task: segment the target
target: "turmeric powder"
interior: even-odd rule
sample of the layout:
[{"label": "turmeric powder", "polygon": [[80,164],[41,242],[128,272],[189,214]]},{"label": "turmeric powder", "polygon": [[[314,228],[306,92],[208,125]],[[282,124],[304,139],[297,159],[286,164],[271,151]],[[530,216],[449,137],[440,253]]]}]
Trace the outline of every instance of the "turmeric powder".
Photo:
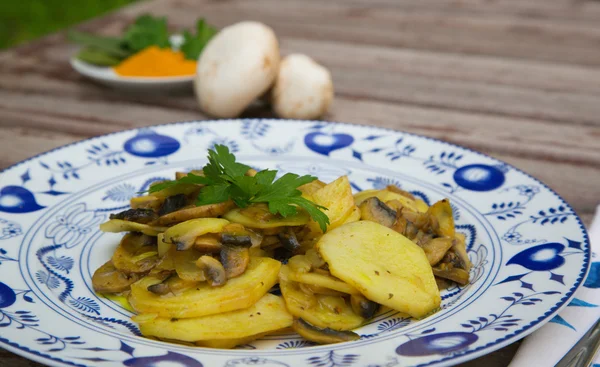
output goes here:
[{"label": "turmeric powder", "polygon": [[160,48],[156,46],[151,46],[131,56],[112,69],[119,75],[124,76],[147,77],[182,76],[194,75],[196,72],[196,61],[187,60],[182,52],[173,50],[169,48]]}]

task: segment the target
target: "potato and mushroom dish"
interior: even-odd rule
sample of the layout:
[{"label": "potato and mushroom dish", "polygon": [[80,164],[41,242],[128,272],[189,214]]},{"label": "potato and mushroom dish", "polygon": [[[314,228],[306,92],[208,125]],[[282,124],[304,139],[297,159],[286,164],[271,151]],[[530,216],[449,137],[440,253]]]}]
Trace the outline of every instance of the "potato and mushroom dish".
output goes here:
[{"label": "potato and mushroom dish", "polygon": [[[276,179],[276,170],[257,171],[236,161],[226,147],[219,145],[209,152],[208,163],[202,170],[176,174],[176,180],[153,184],[146,195],[131,199],[131,209],[113,215],[100,228],[107,232],[126,232],[111,259],[94,272],[92,280],[96,292],[125,297],[136,314],[133,318],[139,325],[143,335],[163,340],[185,342],[207,347],[230,348],[290,327],[307,340],[322,344],[356,340],[360,336],[352,331],[385,309],[392,309],[415,318],[423,318],[440,308],[440,290],[453,283],[468,284],[470,263],[466,252],[464,236],[456,232],[450,202],[446,199],[431,205],[392,185],[382,190],[369,190],[353,195],[346,175],[326,184],[311,176],[300,176],[288,173]],[[280,287],[281,297],[269,292],[277,283]]]}]

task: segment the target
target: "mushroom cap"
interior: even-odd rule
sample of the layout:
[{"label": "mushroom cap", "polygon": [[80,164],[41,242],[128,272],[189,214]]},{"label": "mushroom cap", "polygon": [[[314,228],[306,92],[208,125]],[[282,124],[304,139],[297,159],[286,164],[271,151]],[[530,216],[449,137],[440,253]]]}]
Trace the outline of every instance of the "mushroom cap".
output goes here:
[{"label": "mushroom cap", "polygon": [[277,74],[280,59],[278,42],[274,32],[270,27],[258,22],[245,21],[223,28],[217,35],[212,38],[203,51],[199,59],[197,73],[195,80],[195,91],[201,107],[204,112],[219,117],[236,117],[256,99],[265,93],[271,86]]},{"label": "mushroom cap", "polygon": [[278,116],[286,118],[309,119],[320,117],[327,111],[333,99],[334,92],[332,79],[329,71],[309,57],[302,54],[291,54],[284,58],[281,62],[279,70],[272,93],[273,108]]}]

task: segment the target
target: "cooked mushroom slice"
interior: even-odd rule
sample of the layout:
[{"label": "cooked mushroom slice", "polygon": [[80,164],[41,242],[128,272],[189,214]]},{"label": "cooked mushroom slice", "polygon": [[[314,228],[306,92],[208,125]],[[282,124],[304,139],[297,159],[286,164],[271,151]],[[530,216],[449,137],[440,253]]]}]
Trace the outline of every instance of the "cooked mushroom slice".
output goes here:
[{"label": "cooked mushroom slice", "polygon": [[248,248],[252,246],[252,241],[250,235],[237,235],[229,233],[222,233],[221,237],[221,241],[223,245],[243,247]]},{"label": "cooked mushroom slice", "polygon": [[361,212],[361,220],[367,220],[372,221],[383,225],[387,227],[392,227],[396,220],[396,212],[376,197],[370,197],[361,203],[359,207]]},{"label": "cooked mushroom slice", "polygon": [[210,256],[204,256],[200,257],[195,264],[203,270],[205,275],[208,282],[211,286],[221,286],[225,284],[227,280],[227,275],[225,270],[222,264],[216,259]]},{"label": "cooked mushroom slice", "polygon": [[439,290],[444,290],[452,286],[453,283],[450,281],[446,279],[438,277],[435,277],[435,280]]},{"label": "cooked mushroom slice", "polygon": [[376,314],[380,307],[381,306],[377,303],[369,300],[361,295],[353,294],[350,299],[352,308],[355,313],[362,317],[366,319],[370,319]]},{"label": "cooked mushroom slice", "polygon": [[127,274],[134,273],[144,273],[149,271],[157,264],[159,260],[156,243],[156,237],[153,237],[138,233],[129,233],[123,237],[119,245],[113,254],[112,263],[118,270]]},{"label": "cooked mushroom slice", "polygon": [[197,237],[193,245],[193,248],[203,253],[216,253],[221,251],[222,245],[220,239],[220,235],[211,233]]},{"label": "cooked mushroom slice", "polygon": [[128,274],[121,272],[113,265],[111,261],[108,261],[95,271],[92,277],[92,284],[95,291],[101,293],[117,293],[125,291],[129,289],[130,285],[142,278],[144,274],[140,274],[136,273]]},{"label": "cooked mushroom slice", "polygon": [[412,200],[416,200],[415,196],[409,192],[401,189],[394,185],[388,185],[386,188],[387,191],[389,191],[400,194],[401,195]]},{"label": "cooked mushroom slice", "polygon": [[223,246],[220,255],[221,262],[225,270],[228,279],[236,277],[244,273],[248,265],[250,258],[249,251],[247,247],[235,246]]},{"label": "cooked mushroom slice", "polygon": [[442,263],[436,267],[432,268],[434,276],[451,280],[461,285],[465,285],[469,283],[469,273],[463,269],[457,268],[453,268],[452,266],[448,266],[448,264]]},{"label": "cooked mushroom slice", "polygon": [[283,247],[292,252],[297,252],[300,248],[301,246],[295,234],[291,228],[285,228],[287,229],[283,232],[278,235],[280,236],[278,236]]},{"label": "cooked mushroom slice", "polygon": [[[273,255],[272,257],[277,260],[284,264],[287,264],[289,260],[294,254],[290,251],[287,249],[283,247],[277,247],[272,250],[273,251]],[[269,251],[269,248],[267,248],[266,251]]]},{"label": "cooked mushroom slice", "polygon": [[185,290],[190,289],[197,286],[198,282],[181,279],[176,274],[165,279],[163,282],[148,286],[148,291],[158,295],[164,295],[169,293],[176,294]]},{"label": "cooked mushroom slice", "polygon": [[471,267],[471,263],[466,250],[465,236],[461,233],[456,233],[455,237],[455,241],[453,241],[453,245],[451,249],[457,257],[459,257],[461,261],[461,267],[468,272]]},{"label": "cooked mushroom slice", "polygon": [[163,216],[178,210],[184,207],[187,203],[187,199],[186,195],[182,194],[178,194],[176,195],[170,196],[165,199],[161,207],[158,212],[158,216]]},{"label": "cooked mushroom slice", "polygon": [[431,266],[434,266],[442,260],[447,252],[453,245],[453,240],[447,237],[440,237],[438,238],[432,239],[421,246],[423,249]]},{"label": "cooked mushroom slice", "polygon": [[109,219],[117,219],[144,224],[146,224],[156,219],[158,215],[151,209],[147,209],[140,208],[136,209],[129,209],[116,214],[111,214]]},{"label": "cooked mushroom slice", "polygon": [[351,331],[339,331],[328,328],[321,329],[312,325],[300,318],[295,320],[292,326],[293,330],[306,339],[319,344],[330,344],[356,340],[361,339],[359,335]]},{"label": "cooked mushroom slice", "polygon": [[164,226],[182,222],[193,219],[200,218],[218,217],[226,213],[235,207],[235,204],[231,201],[227,201],[221,203],[204,205],[200,206],[195,206],[178,210],[162,216],[158,218],[155,222],[156,225]]}]

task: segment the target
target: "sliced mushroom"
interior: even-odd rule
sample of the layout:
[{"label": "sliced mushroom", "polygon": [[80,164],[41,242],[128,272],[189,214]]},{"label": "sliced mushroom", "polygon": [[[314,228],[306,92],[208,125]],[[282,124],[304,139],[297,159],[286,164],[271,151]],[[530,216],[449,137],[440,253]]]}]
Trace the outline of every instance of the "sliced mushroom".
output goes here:
[{"label": "sliced mushroom", "polygon": [[447,264],[441,264],[436,267],[432,268],[433,274],[437,277],[439,277],[451,280],[461,285],[465,285],[469,283],[469,273],[463,269],[457,268],[452,267]]},{"label": "sliced mushroom", "polygon": [[225,284],[227,280],[227,275],[225,269],[221,263],[216,259],[210,256],[202,256],[197,260],[196,265],[203,270],[205,275],[208,282],[211,286],[221,286]]},{"label": "sliced mushroom", "polygon": [[118,270],[127,274],[136,273],[144,273],[150,271],[159,261],[156,243],[156,237],[149,236],[138,233],[129,233],[123,237],[119,245],[113,254],[112,263]]},{"label": "sliced mushroom", "polygon": [[396,212],[376,197],[370,197],[361,203],[361,205],[359,206],[361,214],[361,220],[367,220],[372,221],[383,225],[387,227],[392,227],[396,220]]},{"label": "sliced mushroom", "polygon": [[278,237],[279,237],[282,246],[293,253],[295,253],[299,250],[301,246],[295,234],[291,228],[286,228],[284,232],[280,233]]},{"label": "sliced mushroom", "polygon": [[178,194],[171,196],[167,197],[164,201],[158,212],[158,216],[163,216],[170,213],[174,212],[182,208],[187,205],[187,199],[186,195],[182,194]]},{"label": "sliced mushroom", "polygon": [[427,213],[415,212],[416,211],[403,210],[402,214],[405,219],[409,222],[413,224],[416,228],[420,230],[427,231],[429,227],[430,221],[430,217]]},{"label": "sliced mushroom", "polygon": [[129,289],[130,285],[142,278],[145,274],[139,273],[126,274],[121,272],[113,265],[111,261],[108,261],[95,271],[92,277],[92,284],[95,291],[101,293],[116,293],[123,292]]},{"label": "sliced mushroom", "polygon": [[167,278],[160,283],[148,286],[147,290],[155,294],[160,295],[164,295],[169,293],[176,294],[186,290],[191,289],[197,286],[198,282],[196,281],[191,281],[182,279],[175,275]]},{"label": "sliced mushroom", "polygon": [[312,325],[300,318],[295,320],[292,326],[293,330],[306,339],[319,344],[328,344],[352,341],[360,339],[359,335],[351,331],[339,331],[328,328],[321,329]]},{"label": "sliced mushroom", "polygon": [[366,319],[370,319],[376,314],[380,307],[378,303],[368,300],[365,296],[353,294],[350,299],[352,308],[355,313],[360,316]]},{"label": "sliced mushroom", "polygon": [[154,224],[161,226],[170,225],[193,219],[200,218],[218,217],[228,212],[236,206],[232,201],[227,201],[221,203],[197,206],[181,209],[159,217]]},{"label": "sliced mushroom", "polygon": [[225,270],[228,279],[236,277],[244,273],[249,263],[250,257],[248,247],[234,246],[223,246],[220,255],[221,262]]},{"label": "sliced mushroom", "polygon": [[147,224],[156,219],[157,215],[154,210],[150,209],[138,208],[136,209],[129,209],[116,214],[111,214],[109,219],[116,219],[139,223],[143,224]]},{"label": "sliced mushroom", "polygon": [[221,251],[222,245],[220,239],[220,235],[211,233],[197,237],[193,245],[193,248],[203,253],[216,253]]},{"label": "sliced mushroom", "polygon": [[453,239],[446,237],[440,237],[432,239],[421,246],[423,249],[431,266],[435,266],[437,264],[443,259],[447,252],[453,245]]},{"label": "sliced mushroom", "polygon": [[455,241],[453,242],[453,246],[451,249],[455,254],[457,256],[461,259],[462,264],[461,265],[464,270],[469,271],[471,267],[471,263],[466,250],[465,236],[461,233],[456,233],[455,237]]},{"label": "sliced mushroom", "polygon": [[221,241],[224,245],[242,247],[248,248],[252,246],[252,241],[250,235],[236,235],[228,233],[222,233],[221,237]]},{"label": "sliced mushroom", "polygon": [[439,290],[444,290],[452,286],[453,283],[450,281],[446,279],[435,276],[435,280]]},{"label": "sliced mushroom", "polygon": [[387,191],[389,191],[400,194],[401,195],[412,200],[416,200],[415,196],[409,192],[401,189],[394,185],[388,185],[386,188]]}]

